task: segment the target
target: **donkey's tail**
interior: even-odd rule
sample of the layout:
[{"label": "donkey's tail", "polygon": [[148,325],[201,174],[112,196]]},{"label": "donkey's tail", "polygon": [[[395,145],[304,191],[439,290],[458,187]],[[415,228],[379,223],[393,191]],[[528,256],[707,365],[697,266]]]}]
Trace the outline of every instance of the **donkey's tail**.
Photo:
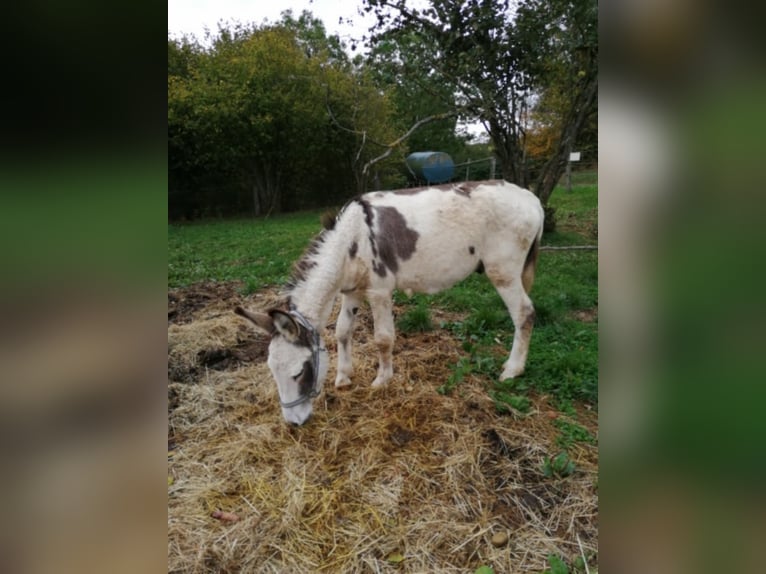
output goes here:
[{"label": "donkey's tail", "polygon": [[526,258],[522,274],[522,283],[525,291],[528,295],[533,285],[540,244],[543,231],[543,221],[541,221],[539,229],[535,238],[531,245]]}]

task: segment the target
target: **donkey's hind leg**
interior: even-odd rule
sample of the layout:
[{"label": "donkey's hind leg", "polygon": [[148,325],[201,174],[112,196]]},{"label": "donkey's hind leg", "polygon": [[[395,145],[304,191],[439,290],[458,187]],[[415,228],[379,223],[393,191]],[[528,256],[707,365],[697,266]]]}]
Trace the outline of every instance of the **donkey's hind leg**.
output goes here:
[{"label": "donkey's hind leg", "polygon": [[531,300],[526,293],[520,276],[512,277],[496,270],[487,268],[487,274],[506,305],[514,325],[514,335],[512,347],[509,357],[500,376],[500,380],[512,378],[522,374],[525,368],[529,345],[535,317],[535,311]]},{"label": "donkey's hind leg", "polygon": [[390,293],[383,293],[379,294],[372,294],[368,297],[372,309],[374,324],[374,337],[379,356],[379,363],[377,375],[372,384],[375,388],[384,386],[393,378],[393,345],[395,336],[393,314],[393,301]]},{"label": "donkey's hind leg", "polygon": [[348,386],[352,384],[351,378],[353,374],[352,351],[352,337],[356,316],[362,302],[362,297],[360,293],[354,292],[342,295],[341,307],[336,325],[336,338],[338,350],[337,371],[335,382],[335,387],[338,388]]}]

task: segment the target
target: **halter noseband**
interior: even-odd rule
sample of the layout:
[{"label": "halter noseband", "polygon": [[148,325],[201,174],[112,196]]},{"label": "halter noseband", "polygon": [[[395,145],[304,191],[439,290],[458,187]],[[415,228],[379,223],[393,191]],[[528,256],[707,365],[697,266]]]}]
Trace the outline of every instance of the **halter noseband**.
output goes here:
[{"label": "halter noseband", "polygon": [[286,403],[282,401],[280,396],[280,403],[283,408],[291,408],[301,404],[318,396],[320,392],[317,388],[317,384],[319,375],[319,352],[327,349],[320,346],[320,336],[318,332],[305,316],[300,313],[297,309],[293,309],[288,312],[296,321],[296,322],[309,333],[312,357],[312,371],[313,379],[311,383],[311,390],[306,394],[301,396],[297,399]]}]

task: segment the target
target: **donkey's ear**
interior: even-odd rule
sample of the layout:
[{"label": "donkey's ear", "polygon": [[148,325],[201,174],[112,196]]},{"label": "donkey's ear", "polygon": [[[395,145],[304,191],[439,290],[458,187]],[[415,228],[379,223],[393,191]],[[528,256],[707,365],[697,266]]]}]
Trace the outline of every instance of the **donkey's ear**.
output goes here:
[{"label": "donkey's ear", "polygon": [[269,315],[273,322],[275,329],[289,341],[294,343],[299,337],[300,331],[300,327],[289,313],[278,309],[269,310]]},{"label": "donkey's ear", "polygon": [[271,316],[267,314],[250,312],[239,306],[233,311],[237,314],[249,320],[259,328],[268,333],[273,334],[275,329],[274,322]]}]

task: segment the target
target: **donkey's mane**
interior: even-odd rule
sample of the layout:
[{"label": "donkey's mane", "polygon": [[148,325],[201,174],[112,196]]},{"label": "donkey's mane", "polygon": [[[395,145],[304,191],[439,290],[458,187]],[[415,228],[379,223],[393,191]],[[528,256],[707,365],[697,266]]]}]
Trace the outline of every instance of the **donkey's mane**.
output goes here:
[{"label": "donkey's mane", "polygon": [[285,285],[283,290],[288,299],[293,290],[304,281],[307,279],[308,273],[312,268],[316,266],[316,257],[325,241],[335,230],[335,226],[338,221],[343,215],[348,205],[358,198],[354,198],[343,206],[340,210],[329,210],[323,213],[320,218],[323,228],[311,241],[301,257],[294,264],[291,277]]},{"label": "donkey's mane", "polygon": [[285,285],[283,290],[287,296],[300,284],[306,280],[309,270],[313,268],[316,264],[315,257],[324,243],[328,235],[332,230],[324,229],[310,241],[309,245],[298,260],[294,264],[291,277]]}]

